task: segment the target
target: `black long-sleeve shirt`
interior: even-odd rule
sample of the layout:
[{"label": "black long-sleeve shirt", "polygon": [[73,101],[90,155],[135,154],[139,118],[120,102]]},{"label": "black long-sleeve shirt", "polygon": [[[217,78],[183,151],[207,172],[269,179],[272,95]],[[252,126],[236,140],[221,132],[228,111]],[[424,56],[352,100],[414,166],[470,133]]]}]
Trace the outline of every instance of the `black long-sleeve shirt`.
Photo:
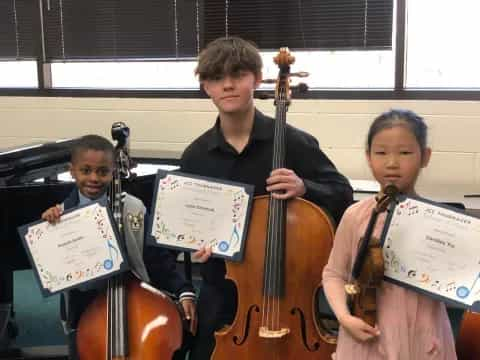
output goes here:
[{"label": "black long-sleeve shirt", "polygon": [[[272,168],[274,133],[274,120],[256,110],[251,134],[248,143],[240,153],[226,141],[220,128],[219,118],[214,126],[199,137],[184,151],[181,161],[181,168],[182,172],[253,184],[255,188],[255,195],[266,195],[266,180],[270,175]],[[353,191],[347,179],[339,173],[333,164],[321,150],[316,139],[307,133],[287,124],[286,133],[286,168],[293,170],[304,182],[306,188],[305,199],[313,202],[327,211],[337,223],[340,219],[344,211],[353,201]],[[202,276],[206,282],[216,282],[223,279],[225,275],[225,265],[223,260],[212,258],[202,266]]]}]

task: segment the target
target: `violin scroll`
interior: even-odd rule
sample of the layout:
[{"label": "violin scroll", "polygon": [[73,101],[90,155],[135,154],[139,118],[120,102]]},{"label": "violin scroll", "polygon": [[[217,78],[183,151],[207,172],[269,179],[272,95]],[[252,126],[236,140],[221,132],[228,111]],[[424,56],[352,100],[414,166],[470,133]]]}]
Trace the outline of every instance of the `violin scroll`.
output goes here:
[{"label": "violin scroll", "polygon": [[388,207],[391,202],[395,200],[399,192],[399,190],[395,185],[391,184],[388,184],[383,191],[378,194],[376,198],[377,204],[375,208],[375,210],[379,213],[385,211]]}]

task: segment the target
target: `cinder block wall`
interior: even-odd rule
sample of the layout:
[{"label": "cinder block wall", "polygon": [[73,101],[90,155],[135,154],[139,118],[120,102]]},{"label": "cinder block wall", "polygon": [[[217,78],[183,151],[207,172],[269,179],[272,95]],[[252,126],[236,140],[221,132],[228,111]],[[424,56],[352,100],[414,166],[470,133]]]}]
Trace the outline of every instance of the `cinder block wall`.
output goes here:
[{"label": "cinder block wall", "polygon": [[[97,133],[108,137],[112,122],[123,121],[130,125],[132,153],[137,156],[177,158],[189,142],[213,124],[217,110],[208,100],[180,99],[66,98],[15,97],[0,97],[0,150],[22,145],[78,136],[89,133]],[[364,144],[369,124],[377,114],[394,107],[409,108],[425,117],[430,128],[430,144],[433,149],[433,156],[430,165],[421,176],[420,185],[439,185],[480,186],[480,142],[478,138],[480,131],[480,102],[454,101],[434,101],[294,100],[289,110],[288,119],[290,123],[311,133],[318,139],[323,149],[345,175],[354,179],[371,179],[364,155]],[[274,114],[272,100],[260,101],[256,102],[259,109],[269,114]]]}]

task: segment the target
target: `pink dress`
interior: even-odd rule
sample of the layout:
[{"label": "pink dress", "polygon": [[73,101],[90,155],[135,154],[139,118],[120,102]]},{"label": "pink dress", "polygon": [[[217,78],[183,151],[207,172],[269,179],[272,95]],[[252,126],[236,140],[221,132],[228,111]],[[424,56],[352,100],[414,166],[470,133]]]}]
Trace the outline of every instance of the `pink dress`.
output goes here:
[{"label": "pink dress", "polygon": [[[333,358],[337,360],[373,360],[377,359],[400,360],[425,360],[429,359],[442,360],[456,360],[454,341],[445,306],[442,302],[437,301],[408,289],[384,281],[377,295],[377,319],[380,335],[377,339],[369,342],[359,342],[341,327],[338,338],[336,353]],[[337,230],[333,247],[328,263],[323,270],[323,284],[329,299],[342,299],[345,284],[349,279],[361,236],[363,236],[376,200],[372,197],[361,201],[351,206],[345,213]],[[382,213],[378,218],[373,235],[378,238],[384,225],[386,214]]]}]

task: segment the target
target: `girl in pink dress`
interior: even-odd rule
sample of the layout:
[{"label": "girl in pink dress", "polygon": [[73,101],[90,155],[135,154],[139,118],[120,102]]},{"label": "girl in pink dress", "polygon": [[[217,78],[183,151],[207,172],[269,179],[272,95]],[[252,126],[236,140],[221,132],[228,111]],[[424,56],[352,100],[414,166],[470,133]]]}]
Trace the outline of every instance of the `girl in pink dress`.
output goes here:
[{"label": "girl in pink dress", "polygon": [[[352,315],[347,306],[347,297],[344,286],[348,283],[359,245],[376,202],[373,197],[358,202],[347,209],[338,227],[332,251],[323,272],[323,284],[328,301],[340,324],[340,329],[336,352],[331,358],[338,360],[373,360],[377,359],[398,360],[456,360],[454,341],[445,306],[443,303],[408,289],[384,281],[377,293],[377,324],[373,328],[361,319]],[[422,167],[427,167],[432,150],[426,146],[427,128],[422,118],[410,111],[402,110],[392,110],[377,117],[372,124],[368,133],[366,154],[368,162],[374,177],[380,183],[382,191],[387,184],[394,184],[402,193],[415,194],[415,183]],[[373,236],[379,239],[385,220],[385,212],[378,217]]]}]

